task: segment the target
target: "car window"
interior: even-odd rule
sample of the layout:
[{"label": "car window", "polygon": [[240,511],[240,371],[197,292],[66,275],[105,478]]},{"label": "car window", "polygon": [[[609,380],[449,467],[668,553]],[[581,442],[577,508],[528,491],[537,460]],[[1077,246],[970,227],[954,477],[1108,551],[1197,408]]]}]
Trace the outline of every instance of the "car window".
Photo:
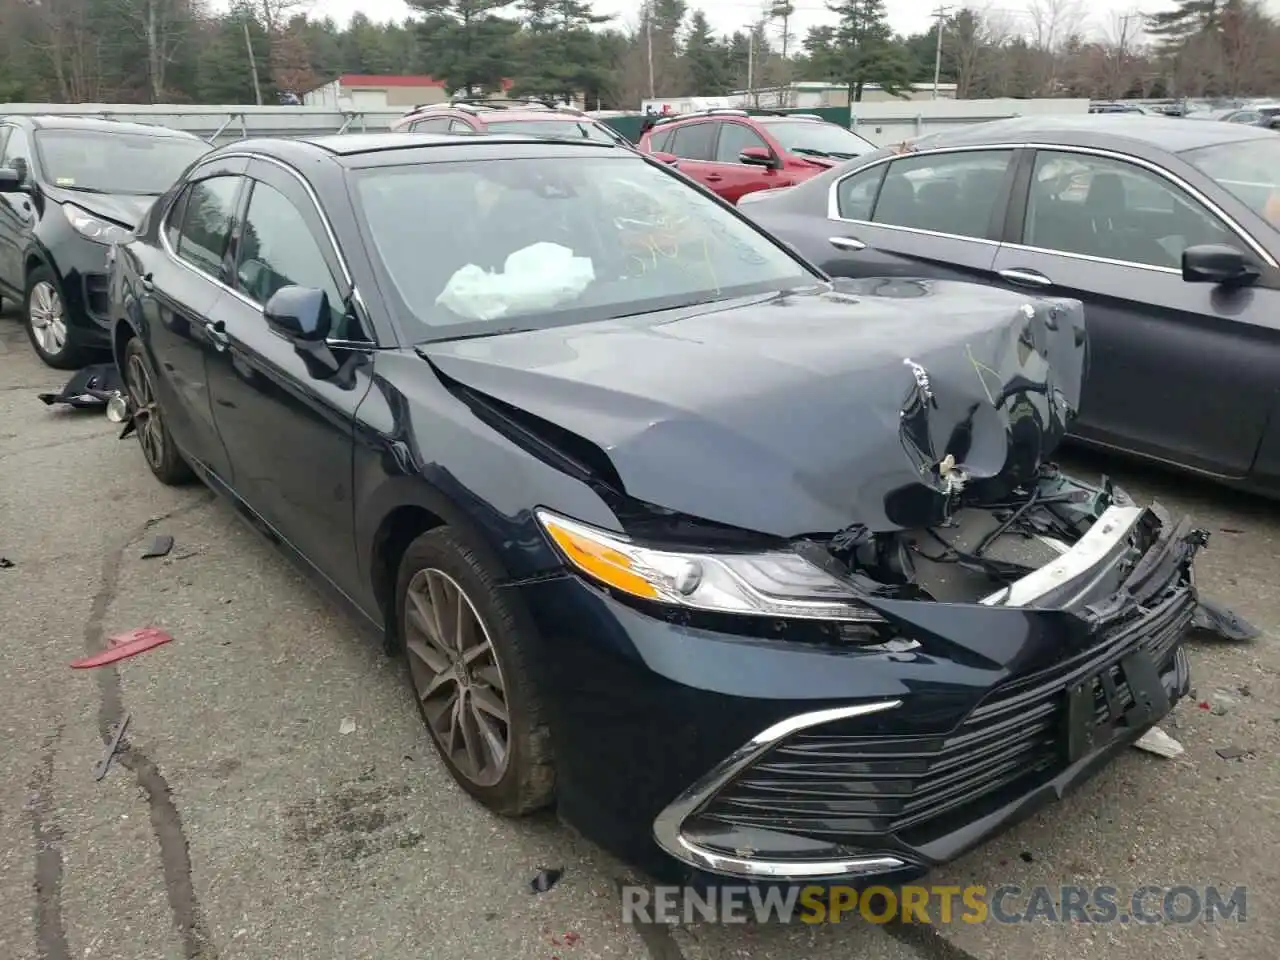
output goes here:
[{"label": "car window", "polygon": [[341,296],[316,239],[301,212],[288,197],[266,183],[254,181],[241,240],[235,280],[236,288],[258,304],[264,304],[282,287],[294,285],[324,290],[328,297],[332,316],[333,336],[343,338],[345,331],[340,330],[345,310]]},{"label": "car window", "polygon": [[711,149],[715,126],[712,122],[700,122],[680,126],[673,131],[673,144],[669,151],[682,158],[696,160],[709,160],[711,156]]},{"label": "car window", "polygon": [[95,130],[46,128],[35,132],[34,145],[44,177],[60,188],[92,194],[97,193],[158,197],[180,180],[188,168],[212,148],[209,144],[193,137],[163,135],[100,129]]},{"label": "car window", "polygon": [[878,147],[845,127],[823,121],[796,119],[765,120],[759,121],[760,126],[770,134],[787,153],[848,159],[874,152]]},{"label": "car window", "polygon": [[715,157],[715,161],[723,163],[741,163],[740,154],[745,148],[752,147],[769,149],[764,139],[747,125],[733,122],[721,122]]},{"label": "car window", "polygon": [[677,175],[628,151],[583,151],[581,157],[513,158],[500,163],[446,161],[368,168],[352,172],[358,223],[393,306],[391,311],[411,342],[506,330],[602,321],[662,310],[679,309],[818,284],[822,279],[768,236]]},{"label": "car window", "polygon": [[224,175],[201,180],[191,186],[187,200],[176,252],[179,257],[211,276],[220,280],[224,278],[223,261],[236,210],[236,203],[242,179],[238,176]]},{"label": "car window", "polygon": [[872,215],[873,222],[968,237],[986,237],[990,229],[992,216],[1004,190],[1005,175],[1014,154],[1011,150],[982,150],[905,157],[890,163]]},{"label": "car window", "polygon": [[614,138],[604,132],[602,128],[589,119],[561,118],[531,120],[491,121],[486,123],[488,133],[505,133],[538,137],[578,139],[583,138],[605,143],[615,143]]},{"label": "car window", "polygon": [[15,127],[10,129],[10,134],[4,146],[3,153],[0,157],[0,166],[8,168],[12,167],[15,160],[21,159],[29,163],[30,157],[30,147],[26,132],[20,128]]},{"label": "car window", "polygon": [[1111,158],[1050,151],[1037,152],[1023,233],[1025,244],[1045,249],[1167,268],[1179,268],[1183,249],[1190,245],[1231,242],[1235,237],[1223,222],[1169,181],[1138,165]]},{"label": "car window", "polygon": [[[7,139],[11,128],[7,127],[0,127],[0,157],[3,157],[3,154]],[[1,162],[0,166],[4,166]]]},{"label": "car window", "polygon": [[837,203],[839,216],[844,219],[870,221],[878,190],[883,179],[888,165],[883,163],[850,175],[841,180],[837,186]]},{"label": "car window", "polygon": [[475,130],[472,126],[464,121],[457,119],[450,119],[448,127],[448,132],[458,134],[474,134]]},{"label": "car window", "polygon": [[164,237],[170,249],[176,253],[179,245],[181,230],[185,208],[193,188],[189,187],[184,190],[170,208],[163,227]]},{"label": "car window", "polygon": [[411,132],[438,133],[444,133],[450,130],[451,119],[446,117],[440,117],[416,121],[411,127]]},{"label": "car window", "polygon": [[1247,140],[1215,144],[1183,152],[1180,156],[1269,222],[1274,227],[1280,230],[1280,137],[1264,136]]},{"label": "car window", "polygon": [[651,135],[649,141],[650,149],[655,152],[667,152],[670,139],[672,134],[672,130],[666,130]]}]

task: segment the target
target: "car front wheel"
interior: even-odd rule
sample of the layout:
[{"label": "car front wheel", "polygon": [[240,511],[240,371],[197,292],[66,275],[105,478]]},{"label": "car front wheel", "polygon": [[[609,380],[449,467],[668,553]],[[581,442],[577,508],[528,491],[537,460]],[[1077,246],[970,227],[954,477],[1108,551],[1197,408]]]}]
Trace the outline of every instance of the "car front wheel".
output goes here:
[{"label": "car front wheel", "polygon": [[154,381],[141,341],[135,336],[125,346],[123,376],[129,397],[134,429],[147,464],[156,478],[166,485],[179,485],[192,479],[192,471],[173,442],[154,388]]},{"label": "car front wheel", "polygon": [[41,266],[32,270],[28,277],[25,295],[25,324],[30,341],[37,354],[46,365],[59,370],[78,369],[88,363],[88,352],[77,341],[78,331],[70,324],[66,305],[57,276],[47,267]]},{"label": "car front wheel", "polygon": [[516,612],[494,587],[495,579],[478,553],[451,528],[441,527],[419,536],[406,550],[399,569],[396,594],[398,626],[407,657],[409,678],[421,716],[446,767],[463,788],[496,813],[517,817],[548,805],[554,794],[554,770],[546,727],[542,723],[539,697],[526,660],[530,652],[520,633]]}]

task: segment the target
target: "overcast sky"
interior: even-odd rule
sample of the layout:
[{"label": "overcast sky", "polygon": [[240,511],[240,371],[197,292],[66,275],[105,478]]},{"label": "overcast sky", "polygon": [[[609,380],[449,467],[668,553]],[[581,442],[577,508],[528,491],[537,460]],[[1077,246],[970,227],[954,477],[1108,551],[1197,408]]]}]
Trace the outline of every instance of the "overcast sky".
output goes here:
[{"label": "overcast sky", "polygon": [[[357,9],[375,20],[402,20],[410,10],[401,0],[312,0],[311,14],[316,17],[331,16],[340,22],[346,22]],[[761,0],[693,0],[689,7],[702,7],[716,33],[732,33],[759,17],[766,3]],[[1148,0],[1140,5],[1133,0],[1076,0],[1079,9],[1086,11],[1086,25],[1091,34],[1110,29],[1116,17],[1139,10],[1151,12],[1172,6],[1171,0]],[[922,32],[928,28],[931,10],[938,6],[938,0],[887,0],[890,22],[895,31],[906,34]],[[836,21],[822,0],[792,0],[796,12],[789,28],[797,41],[802,38],[809,27]],[[1067,5],[1072,0],[995,0],[985,4],[979,1],[971,4],[1024,27],[1030,22],[1027,11],[1031,3]],[[624,24],[636,21],[641,0],[595,0],[593,6],[600,14],[613,13]],[[772,28],[773,35],[780,37],[780,23]],[[951,0],[952,7],[965,5]]]}]

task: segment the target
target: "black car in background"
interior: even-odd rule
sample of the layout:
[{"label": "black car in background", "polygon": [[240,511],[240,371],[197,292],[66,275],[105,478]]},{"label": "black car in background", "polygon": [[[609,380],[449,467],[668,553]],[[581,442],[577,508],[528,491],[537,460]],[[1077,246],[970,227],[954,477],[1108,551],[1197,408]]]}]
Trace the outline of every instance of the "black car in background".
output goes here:
[{"label": "black car in background", "polygon": [[798,880],[914,873],[947,859],[1089,775],[1156,721],[1189,686],[1183,636],[1196,603],[1190,564],[1202,537],[1161,511],[1068,478],[1047,462],[1078,405],[1085,356],[1080,304],[943,281],[830,282],[726,204],[646,155],[592,140],[388,134],[241,142],[210,153],[160,200],[117,254],[110,279],[115,354],[129,391],[129,417],[150,470],[166,484],[200,476],[407,658],[414,699],[446,769],[476,798],[501,814],[522,814],[552,803],[583,832],[637,862],[740,878]]},{"label": "black car in background", "polygon": [[967,280],[1037,295],[1072,297],[1084,302],[1091,362],[1073,437],[1265,492],[1280,495],[1280,139],[1271,131],[1235,123],[1196,123],[1150,116],[1028,117],[963,127],[859,158],[796,187],[762,197],[743,211],[837,277],[928,277]]},{"label": "black car in background", "polygon": [[0,297],[22,303],[24,321],[35,351],[46,364],[59,369],[76,369],[107,344],[106,259],[111,244],[128,238],[144,211],[209,145],[193,135],[159,127],[91,118],[48,116],[12,116],[0,120]]}]

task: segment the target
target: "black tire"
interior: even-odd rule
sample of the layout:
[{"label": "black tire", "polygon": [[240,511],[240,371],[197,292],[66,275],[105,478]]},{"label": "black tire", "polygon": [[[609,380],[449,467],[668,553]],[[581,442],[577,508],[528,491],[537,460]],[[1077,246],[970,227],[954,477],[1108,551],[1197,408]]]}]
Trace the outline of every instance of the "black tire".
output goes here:
[{"label": "black tire", "polygon": [[[477,551],[454,528],[439,527],[416,538],[405,551],[399,569],[395,593],[397,628],[404,645],[408,678],[421,716],[442,760],[461,787],[495,813],[513,817],[529,814],[550,804],[555,794],[554,763],[538,691],[528,663],[532,655],[519,627],[524,617],[494,588],[495,576]],[[506,765],[496,782],[480,782],[458,763],[433,724],[425,697],[419,695],[419,682],[431,669],[413,648],[421,634],[409,625],[409,587],[429,571],[440,574],[464,593],[486,634],[499,673],[508,719],[506,725]],[[479,689],[487,686],[481,679],[465,681]],[[454,688],[461,691],[463,683],[454,679]]]},{"label": "black tire", "polygon": [[135,430],[144,459],[154,476],[164,484],[174,486],[185,484],[194,478],[193,472],[182,456],[169,433],[164,415],[154,391],[154,378],[141,341],[135,337],[126,342],[122,373],[133,412]]},{"label": "black tire", "polygon": [[[31,270],[27,277],[23,306],[23,322],[33,349],[46,365],[58,370],[77,370],[90,362],[92,352],[81,343],[82,332],[70,319],[60,280],[48,267],[41,265]],[[33,294],[36,299],[38,318],[33,316]],[[56,311],[56,317],[51,316],[51,311]]]}]

